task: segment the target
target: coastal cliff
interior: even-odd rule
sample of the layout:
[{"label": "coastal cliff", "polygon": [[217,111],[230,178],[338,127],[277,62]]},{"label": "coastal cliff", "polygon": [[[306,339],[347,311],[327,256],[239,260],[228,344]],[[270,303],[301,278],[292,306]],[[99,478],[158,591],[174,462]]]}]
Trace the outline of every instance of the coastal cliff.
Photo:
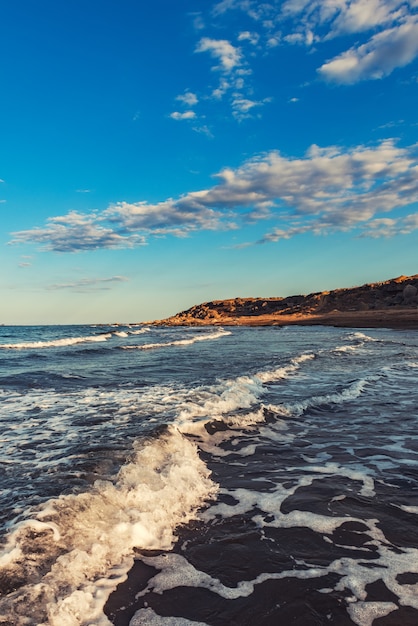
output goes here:
[{"label": "coastal cliff", "polygon": [[174,326],[185,325],[285,325],[293,324],[306,325],[315,324],[354,327],[381,327],[418,328],[418,274],[411,276],[402,276],[382,282],[367,284],[361,286],[287,297],[259,298],[239,298],[212,301],[196,305],[165,320],[160,320],[154,323]]}]

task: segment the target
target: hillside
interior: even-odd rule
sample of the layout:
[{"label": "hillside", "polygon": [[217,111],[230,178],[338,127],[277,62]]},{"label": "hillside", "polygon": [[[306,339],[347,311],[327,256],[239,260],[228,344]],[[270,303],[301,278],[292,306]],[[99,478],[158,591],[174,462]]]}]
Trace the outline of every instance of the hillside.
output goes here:
[{"label": "hillside", "polygon": [[169,318],[154,323],[158,324],[176,325],[280,325],[299,324],[308,325],[317,324],[356,327],[389,327],[418,328],[418,274],[411,276],[402,276],[382,282],[367,284],[361,286],[287,297],[259,298],[238,298],[208,302],[194,306]]}]

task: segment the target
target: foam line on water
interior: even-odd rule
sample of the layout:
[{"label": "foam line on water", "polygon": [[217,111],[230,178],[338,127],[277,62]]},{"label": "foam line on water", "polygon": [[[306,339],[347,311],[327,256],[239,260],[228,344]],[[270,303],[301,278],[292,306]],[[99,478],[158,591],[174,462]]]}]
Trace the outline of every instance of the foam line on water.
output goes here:
[{"label": "foam line on water", "polygon": [[150,327],[144,327],[144,328],[133,330],[132,329],[107,332],[94,335],[90,335],[74,337],[66,337],[59,339],[55,339],[39,341],[0,344],[0,349],[7,350],[24,350],[66,347],[86,343],[96,343],[105,342],[113,337],[126,338],[132,335],[140,335],[151,331]]},{"label": "foam line on water", "polygon": [[122,346],[122,349],[128,350],[131,349],[144,350],[148,350],[171,347],[174,346],[182,346],[191,345],[197,342],[205,341],[209,341],[221,338],[227,336],[232,332],[221,329],[219,331],[194,336],[194,337],[170,341],[168,342],[162,342],[152,343],[140,345],[134,345]]},{"label": "foam line on water", "polygon": [[[185,398],[185,402],[180,407],[177,422],[181,429],[188,432],[200,427],[196,422],[209,421],[220,419],[230,427],[243,427],[263,423],[266,417],[263,404],[260,408],[260,399],[265,395],[268,383],[288,378],[297,373],[303,363],[310,361],[315,358],[315,354],[309,353],[293,357],[288,364],[270,370],[257,372],[253,374],[220,381],[215,386],[195,389],[192,396]],[[249,412],[245,414],[235,412],[249,409]]]},{"label": "foam line on water", "polygon": [[302,364],[315,358],[315,354],[311,353],[305,353],[291,359],[289,364],[267,371],[261,371],[256,374],[257,378],[261,381],[265,383],[271,382],[282,379],[288,378],[292,374],[298,371]]},{"label": "foam line on water", "polygon": [[134,617],[130,620],[129,626],[209,626],[207,623],[194,621],[179,617],[165,617],[157,615],[150,607],[145,609],[141,609],[135,613]]},{"label": "foam line on water", "polygon": [[112,337],[112,333],[104,333],[102,334],[89,336],[71,337],[46,341],[27,342],[11,344],[0,344],[0,349],[15,349],[19,350],[28,349],[38,349],[70,346],[83,343],[100,342],[105,342]]},{"label": "foam line on water", "polygon": [[310,408],[317,408],[325,405],[332,404],[338,405],[350,401],[354,400],[360,396],[368,384],[378,379],[378,376],[369,376],[369,377],[355,381],[341,391],[324,395],[314,396],[305,400],[281,405],[269,405],[267,409],[282,416],[294,417],[298,417],[302,415]]},{"label": "foam line on water", "polygon": [[336,574],[340,578],[333,589],[327,589],[323,592],[333,591],[342,592],[348,590],[353,594],[348,599],[347,613],[357,626],[371,626],[376,618],[385,616],[398,608],[393,602],[367,602],[367,586],[382,580],[390,591],[398,597],[400,605],[418,608],[418,600],[415,585],[400,584],[397,579],[399,575],[407,572],[418,573],[418,549],[404,549],[400,551],[394,551],[387,545],[380,545],[378,558],[373,557],[369,560],[344,557],[333,561],[328,565],[314,565],[304,561],[296,562],[293,569],[274,573],[261,573],[255,579],[239,581],[233,588],[222,584],[219,580],[196,568],[180,554],[165,554],[154,557],[147,557],[143,559],[146,564],[159,569],[158,573],[148,581],[147,588],[137,595],[144,597],[150,592],[161,594],[177,587],[186,587],[207,589],[225,599],[232,600],[250,596],[254,591],[255,586],[269,580],[292,579],[306,580],[324,577],[329,574]]}]

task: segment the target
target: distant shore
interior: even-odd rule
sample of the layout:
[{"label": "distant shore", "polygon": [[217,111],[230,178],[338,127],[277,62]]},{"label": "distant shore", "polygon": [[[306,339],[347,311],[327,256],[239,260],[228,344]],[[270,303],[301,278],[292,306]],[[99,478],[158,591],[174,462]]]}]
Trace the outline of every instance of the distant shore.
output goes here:
[{"label": "distant shore", "polygon": [[324,314],[313,315],[305,314],[277,315],[266,315],[230,317],[222,317],[222,319],[211,320],[207,319],[201,320],[194,318],[180,320],[173,318],[154,322],[155,325],[184,326],[276,326],[299,325],[303,326],[318,325],[339,327],[368,328],[418,329],[418,308],[409,309],[364,311],[350,311],[346,312],[336,311]]},{"label": "distant shore", "polygon": [[411,276],[401,276],[377,283],[371,283],[360,286],[286,297],[260,298],[237,298],[207,302],[192,307],[166,319],[154,322],[155,325],[181,326],[261,326],[320,325],[340,327],[369,328],[418,329],[418,274]]}]

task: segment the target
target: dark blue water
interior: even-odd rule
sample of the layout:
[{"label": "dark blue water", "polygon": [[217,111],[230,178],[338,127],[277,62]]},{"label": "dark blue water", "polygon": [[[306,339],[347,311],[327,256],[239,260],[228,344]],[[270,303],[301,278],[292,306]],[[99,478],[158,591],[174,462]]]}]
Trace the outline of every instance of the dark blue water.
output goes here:
[{"label": "dark blue water", "polygon": [[0,327],[0,529],[0,624],[69,626],[90,625],[239,625],[314,624],[405,625],[418,623],[418,332],[412,331],[338,329],[321,327],[201,328],[59,326],[61,327]]}]

